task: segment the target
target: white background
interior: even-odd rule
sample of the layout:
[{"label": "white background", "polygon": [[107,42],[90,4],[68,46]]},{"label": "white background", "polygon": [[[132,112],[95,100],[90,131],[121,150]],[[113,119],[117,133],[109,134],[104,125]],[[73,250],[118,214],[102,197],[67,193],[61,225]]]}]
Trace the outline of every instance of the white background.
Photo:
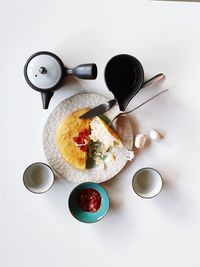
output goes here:
[{"label": "white background", "polygon": [[[35,266],[48,267],[133,266],[142,267],[146,266],[163,267],[174,266],[189,267],[200,267],[199,247],[200,243],[200,178],[199,174],[200,142],[199,108],[200,92],[200,3],[181,3],[138,0],[106,0],[96,1],[92,0],[76,1],[63,0],[5,1],[1,0],[0,11],[0,118],[1,125],[0,136],[1,161],[0,190],[0,267],[31,267]],[[131,117],[136,132],[147,133],[152,127],[158,129],[164,136],[163,140],[154,142],[137,154],[135,160],[126,166],[118,176],[103,185],[108,191],[111,201],[110,212],[103,220],[95,224],[89,225],[78,222],[70,214],[67,204],[69,194],[75,185],[61,180],[57,181],[51,191],[42,195],[34,195],[24,188],[22,181],[23,172],[26,166],[35,161],[46,161],[42,147],[42,130],[47,117],[55,106],[66,97],[84,90],[112,97],[105,85],[102,72],[108,60],[113,56],[120,53],[127,53],[136,56],[144,66],[146,77],[150,77],[159,72],[165,73],[167,78],[162,84],[149,87],[139,93],[127,108],[133,107],[160,90],[170,88],[169,92],[136,111]],[[99,68],[98,78],[94,81],[85,81],[70,79],[63,88],[56,92],[47,111],[43,110],[40,95],[26,84],[23,75],[23,67],[26,60],[31,54],[41,50],[51,51],[61,57],[66,66],[70,67],[87,62],[95,62]],[[140,199],[132,190],[131,183],[134,172],[144,166],[156,167],[164,176],[164,189],[155,199],[149,200]]]}]

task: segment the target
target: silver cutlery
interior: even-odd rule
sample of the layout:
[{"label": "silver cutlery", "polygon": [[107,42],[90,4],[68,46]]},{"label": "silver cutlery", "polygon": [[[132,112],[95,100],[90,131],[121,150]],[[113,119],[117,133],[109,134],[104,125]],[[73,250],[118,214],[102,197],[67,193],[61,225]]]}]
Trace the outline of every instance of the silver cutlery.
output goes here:
[{"label": "silver cutlery", "polygon": [[125,116],[130,113],[134,111],[147,103],[160,95],[170,90],[168,89],[166,89],[158,93],[152,97],[142,103],[133,109],[129,111],[125,112],[122,112],[115,116],[112,120],[108,125],[109,126],[118,118],[121,116]]},{"label": "silver cutlery", "polygon": [[[115,99],[113,99],[103,104],[101,104],[90,110],[79,117],[81,119],[91,118],[97,116],[98,116],[104,113],[112,108],[117,102]],[[164,79],[165,77],[165,75],[161,73],[160,73],[143,83],[142,88],[149,86]]]}]

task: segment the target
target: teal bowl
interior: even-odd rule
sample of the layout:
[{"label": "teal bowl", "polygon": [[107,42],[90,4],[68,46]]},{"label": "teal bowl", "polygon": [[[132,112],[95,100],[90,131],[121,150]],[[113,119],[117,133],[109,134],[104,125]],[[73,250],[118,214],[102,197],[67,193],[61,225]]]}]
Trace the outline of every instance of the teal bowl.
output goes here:
[{"label": "teal bowl", "polygon": [[[68,206],[69,204],[69,209],[71,213],[75,218],[81,222],[88,223],[93,223],[98,221],[102,219],[107,213],[109,209],[109,198],[107,193],[103,187],[98,184],[91,182],[86,182],[81,184],[80,184],[74,188],[69,197]],[[86,211],[80,208],[80,206],[78,200],[80,193],[86,189],[92,189],[96,190],[99,194],[101,198],[101,203],[99,209],[95,212]]]}]

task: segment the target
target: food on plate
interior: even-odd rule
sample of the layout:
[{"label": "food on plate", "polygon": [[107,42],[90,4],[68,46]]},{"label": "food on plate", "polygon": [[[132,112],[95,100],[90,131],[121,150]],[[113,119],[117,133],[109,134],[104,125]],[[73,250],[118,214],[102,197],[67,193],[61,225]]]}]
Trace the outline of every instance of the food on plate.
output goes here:
[{"label": "food on plate", "polygon": [[132,161],[134,157],[134,152],[132,151],[125,150],[125,156],[126,160]]},{"label": "food on plate", "polygon": [[90,123],[91,130],[90,139],[95,142],[98,141],[102,143],[104,145],[105,149],[106,150],[110,148],[111,147],[121,147],[123,146],[119,136],[118,136],[116,132],[105,123],[101,118],[97,117],[95,117]]},{"label": "food on plate", "polygon": [[149,136],[151,140],[158,140],[162,138],[161,134],[156,130],[152,128],[149,133]]},{"label": "food on plate", "polygon": [[70,114],[64,118],[57,130],[56,135],[56,144],[59,151],[64,160],[75,168],[82,170],[89,169],[98,166],[105,168],[105,162],[115,160],[117,152],[113,149],[119,148],[125,151],[124,154],[125,159],[130,160],[134,157],[133,152],[123,148],[123,145],[118,134],[104,122],[101,118],[97,117],[90,119],[79,119],[80,116],[90,109],[80,109]]},{"label": "food on plate", "polygon": [[124,146],[123,145],[117,133],[104,122],[101,118],[97,117],[95,117],[90,123],[90,128],[91,132],[90,136],[90,140],[88,144],[88,166],[89,166],[91,162],[92,162],[103,167],[104,169],[105,165],[105,161],[115,160],[115,153],[112,152],[113,148],[118,147],[122,148]]},{"label": "food on plate", "polygon": [[143,148],[145,145],[147,139],[145,134],[137,134],[135,138],[134,144],[136,148]]},{"label": "food on plate", "polygon": [[87,212],[91,212],[93,213],[98,211],[101,205],[101,198],[100,194],[97,190],[90,188],[82,190],[80,193],[79,193],[77,201],[78,201],[79,207],[83,210]]},{"label": "food on plate", "polygon": [[90,109],[80,109],[70,114],[64,118],[57,130],[56,135],[56,141],[57,147],[60,153],[64,160],[66,160],[69,164],[78,169],[82,170],[86,170],[87,152],[87,145],[89,138],[90,128],[89,124],[90,120],[88,119],[81,120],[79,117]]}]

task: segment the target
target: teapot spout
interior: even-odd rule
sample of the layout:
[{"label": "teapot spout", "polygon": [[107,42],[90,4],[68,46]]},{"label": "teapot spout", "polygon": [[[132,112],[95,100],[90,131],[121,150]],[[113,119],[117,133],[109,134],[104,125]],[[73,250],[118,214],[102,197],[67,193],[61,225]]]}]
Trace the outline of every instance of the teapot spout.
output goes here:
[{"label": "teapot spout", "polygon": [[43,106],[43,109],[48,109],[49,103],[54,93],[53,91],[51,92],[42,92],[41,94]]}]

